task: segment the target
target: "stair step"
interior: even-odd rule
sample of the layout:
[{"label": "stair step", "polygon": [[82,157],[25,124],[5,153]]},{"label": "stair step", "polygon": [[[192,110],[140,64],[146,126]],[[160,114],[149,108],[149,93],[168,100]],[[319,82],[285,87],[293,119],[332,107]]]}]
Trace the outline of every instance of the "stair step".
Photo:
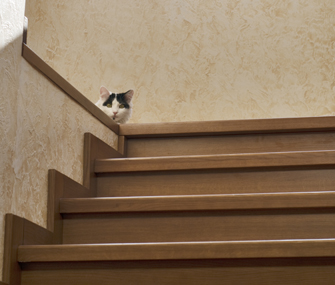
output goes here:
[{"label": "stair step", "polygon": [[271,168],[227,169],[197,170],[189,170],[154,172],[126,172],[99,174],[97,178],[97,197],[115,197],[138,196],[190,195],[227,194],[252,193],[300,192],[329,191],[333,191],[335,183],[335,168],[328,166],[318,166],[314,167],[280,168]]},{"label": "stair step", "polygon": [[191,122],[172,122],[164,123],[128,124],[120,125],[119,129],[120,135],[130,137],[153,137],[176,136],[209,135],[245,133],[264,133],[287,132],[297,132],[335,130],[335,116],[324,116],[322,117],[290,118],[260,119],[238,120],[207,121]]},{"label": "stair step", "polygon": [[272,167],[285,167],[308,166],[334,166],[335,162],[335,150],[325,150],[323,151],[311,151],[268,153],[246,154],[232,154],[210,155],[177,156],[165,157],[131,158],[96,159],[95,163],[95,173],[101,173],[135,172],[144,171],[161,171],[184,170],[211,169],[224,169]]},{"label": "stair step", "polygon": [[313,238],[327,238],[335,236],[335,191],[329,192],[279,193],[253,194],[219,195],[164,196],[142,197],[100,198],[62,199],[60,203],[60,211],[63,216],[63,242],[70,244],[137,242],[218,241],[237,240],[257,240]]},{"label": "stair step", "polygon": [[335,257],[335,239],[301,239],[297,240],[280,240],[258,241],[238,241],[216,242],[186,242],[164,243],[133,243],[129,244],[125,243],[114,244],[62,245],[23,245],[18,247],[18,261],[22,263],[33,262],[57,262],[102,261],[139,260],[167,260],[190,259],[220,259],[253,258],[288,258],[311,257]]},{"label": "stair step", "polygon": [[262,133],[250,134],[232,134],[228,135],[196,136],[154,138],[131,138],[127,139],[127,157],[146,157],[169,156],[196,155],[234,154],[239,153],[254,153],[277,152],[300,151],[331,150],[335,150],[335,132],[325,131],[321,132],[277,133],[266,134]]},{"label": "stair step", "polygon": [[279,152],[284,151],[302,151],[325,150],[335,149],[335,117],[315,117],[313,118],[271,119],[249,120],[244,120],[201,122],[184,122],[149,124],[130,124],[120,125],[120,134],[126,138],[127,143],[127,157],[150,157],[163,156],[196,155],[230,154],[237,153]]},{"label": "stair step", "polygon": [[187,195],[155,196],[124,197],[104,198],[64,198],[60,200],[60,211],[62,214],[99,213],[129,212],[171,211],[189,211],[212,210],[231,210],[254,209],[277,209],[335,207],[335,191],[326,191],[322,192],[266,193],[213,195]]}]

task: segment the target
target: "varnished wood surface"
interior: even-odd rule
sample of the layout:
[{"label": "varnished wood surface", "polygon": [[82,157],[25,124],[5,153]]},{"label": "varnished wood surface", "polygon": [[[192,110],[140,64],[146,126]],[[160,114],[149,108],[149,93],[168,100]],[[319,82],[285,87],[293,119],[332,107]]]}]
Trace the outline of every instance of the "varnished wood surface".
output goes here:
[{"label": "varnished wood surface", "polygon": [[[48,200],[57,225],[62,228],[62,241],[70,244],[42,245],[55,242],[50,233],[27,222],[22,224],[23,240],[15,243],[16,249],[10,254],[21,262],[23,284],[164,284],[259,284],[331,284],[335,278],[335,218],[334,187],[335,183],[334,117],[317,118],[257,120],[224,122],[209,122],[206,128],[204,124],[183,123],[139,125],[137,130],[130,125],[123,125],[131,131],[119,139],[119,153],[89,134],[85,134],[85,148],[84,187],[54,171],[50,172],[51,189],[58,189],[55,195]],[[140,156],[144,154],[148,158],[123,158],[124,153],[130,156]],[[149,153],[164,156],[167,149],[171,157],[151,157]],[[178,152],[182,155],[192,154],[188,157],[175,157]],[[111,198],[91,198],[94,194]],[[164,138],[171,133],[175,138]],[[222,151],[227,154],[215,156]],[[205,136],[195,138],[195,134]]]},{"label": "varnished wood surface", "polygon": [[84,158],[83,169],[83,185],[94,193],[97,191],[96,186],[96,176],[94,172],[94,165],[96,159],[109,157],[110,158],[119,158],[123,157],[123,155],[101,140],[95,136],[89,133],[85,133],[84,138]]},{"label": "varnished wood surface", "polygon": [[19,285],[21,281],[21,269],[18,263],[17,259],[18,247],[20,244],[24,244],[24,221],[23,219],[11,214],[6,214],[5,219],[5,225],[4,248],[4,256],[3,273],[2,280],[8,284]]},{"label": "varnished wood surface", "polygon": [[2,276],[3,282],[7,283],[10,285],[21,285],[21,268],[18,262],[17,256],[18,254],[18,247],[21,245],[33,244],[35,245],[44,244],[48,244],[52,243],[52,233],[49,231],[25,219],[12,214],[6,214],[5,221],[5,229],[4,252],[3,277]]},{"label": "varnished wood surface", "polygon": [[154,138],[131,138],[127,140],[128,157],[144,157],[167,156],[196,155],[230,154],[239,153],[252,153],[277,152],[300,151],[327,150],[335,150],[335,132],[302,132],[300,133],[285,133],[263,134],[227,135],[205,136],[174,137]]},{"label": "varnished wood surface", "polygon": [[189,195],[255,193],[294,192],[323,191],[333,191],[335,183],[335,169],[322,168],[320,165],[319,169],[277,169],[273,170],[269,169],[257,169],[243,170],[237,169],[233,171],[227,170],[212,170],[167,172],[140,172],[118,173],[109,174],[105,176],[98,177],[98,197],[105,197],[144,196],[169,195]]},{"label": "varnished wood surface", "polygon": [[33,223],[23,218],[10,214],[6,215],[5,237],[4,248],[5,248],[4,255],[3,281],[11,285],[19,285],[21,277],[21,270],[17,260],[17,249],[19,245],[31,245],[61,243],[63,234],[62,231],[62,218],[59,212],[59,198],[62,197],[66,198],[77,197],[92,197],[92,192],[64,175],[55,170],[49,170],[49,187],[47,220],[48,230]]},{"label": "varnished wood surface", "polygon": [[164,243],[102,244],[76,245],[31,245],[19,246],[18,251],[18,258],[19,262],[43,262],[76,261],[105,261],[128,260],[160,260],[183,259],[210,259],[233,258],[276,258],[299,257],[335,257],[335,239],[307,240],[286,240],[264,241],[242,241],[220,242],[196,242],[174,243]]},{"label": "varnished wood surface", "polygon": [[53,169],[48,171],[48,194],[47,217],[47,227],[49,231],[53,232],[53,243],[62,243],[62,233],[63,227],[62,222],[62,218],[59,211],[59,198],[70,198],[93,197],[96,193],[84,187],[78,183],[61,173]]},{"label": "varnished wood surface", "polygon": [[118,152],[122,154],[125,157],[127,157],[128,149],[128,139],[124,136],[119,136],[118,139]]},{"label": "varnished wood surface", "polygon": [[335,207],[335,191],[327,192],[307,192],[285,193],[267,193],[212,195],[188,195],[131,197],[89,198],[62,198],[60,201],[60,212],[64,214],[79,213],[103,213],[126,212],[168,211],[184,211],[207,210],[230,210],[253,209],[279,209],[302,208],[314,208],[325,207],[323,208]]},{"label": "varnished wood surface", "polygon": [[200,135],[250,133],[264,133],[287,132],[319,131],[330,130],[335,130],[335,117],[331,116],[325,117],[288,118],[270,119],[235,120],[217,121],[182,122],[161,123],[157,124],[153,123],[141,124],[128,124],[120,125],[119,134],[128,137],[146,137],[175,136]]},{"label": "varnished wood surface", "polygon": [[34,67],[48,78],[71,98],[91,114],[114,132],[119,135],[119,125],[115,123],[115,122],[83,95],[66,80],[45,62],[36,54],[25,44],[23,42],[22,51],[22,56]]},{"label": "varnished wood surface", "polygon": [[55,285],[71,285],[75,284],[96,285],[108,285],[112,284],[125,285],[174,285],[178,284],[193,285],[220,285],[224,284],[237,285],[298,285],[333,285],[335,278],[335,260],[331,258],[281,258],[279,259],[228,259],[204,260],[137,261],[105,262],[57,263],[35,264],[24,264],[22,285],[38,285],[42,284]]},{"label": "varnished wood surface", "polygon": [[246,154],[200,155],[189,156],[167,157],[134,158],[112,159],[96,159],[94,171],[97,173],[130,172],[145,171],[158,171],[181,170],[212,169],[225,168],[223,169],[242,168],[267,167],[277,167],[321,165],[335,166],[335,149],[328,151],[317,151],[295,152],[268,153]]},{"label": "varnished wood surface", "polygon": [[335,237],[335,208],[307,208],[305,209],[275,209],[253,210],[249,209],[237,210],[220,210],[152,212],[117,213],[105,214],[86,214],[64,215],[63,243],[75,244],[108,243],[168,242],[195,241],[270,240],[279,239],[326,238]]},{"label": "varnished wood surface", "polygon": [[50,231],[26,219],[23,219],[23,245],[35,245],[48,244],[52,244],[53,242],[53,233]]}]

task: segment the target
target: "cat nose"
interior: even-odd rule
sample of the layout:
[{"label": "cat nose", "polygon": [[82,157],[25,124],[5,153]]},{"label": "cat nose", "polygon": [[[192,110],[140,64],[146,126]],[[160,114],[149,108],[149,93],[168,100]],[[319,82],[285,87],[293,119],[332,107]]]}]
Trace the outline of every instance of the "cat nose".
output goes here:
[{"label": "cat nose", "polygon": [[117,112],[113,112],[115,116],[117,113]]}]

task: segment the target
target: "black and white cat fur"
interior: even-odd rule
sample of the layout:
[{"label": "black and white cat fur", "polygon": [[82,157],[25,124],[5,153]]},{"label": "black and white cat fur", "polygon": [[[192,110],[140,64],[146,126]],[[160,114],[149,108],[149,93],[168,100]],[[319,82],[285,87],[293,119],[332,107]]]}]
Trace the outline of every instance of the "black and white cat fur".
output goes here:
[{"label": "black and white cat fur", "polygon": [[103,86],[101,86],[100,91],[100,97],[98,101],[94,104],[99,107],[103,111],[117,123],[122,124],[126,123],[130,118],[132,114],[132,108],[133,106],[131,101],[134,93],[134,91],[130,90],[124,93],[112,93]]}]

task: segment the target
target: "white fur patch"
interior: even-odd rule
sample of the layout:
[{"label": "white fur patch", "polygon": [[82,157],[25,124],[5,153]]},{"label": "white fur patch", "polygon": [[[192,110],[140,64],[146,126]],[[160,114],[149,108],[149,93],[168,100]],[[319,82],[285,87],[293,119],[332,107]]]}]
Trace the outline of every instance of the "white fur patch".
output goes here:
[{"label": "white fur patch", "polygon": [[117,94],[116,94],[114,99],[112,102],[112,107],[110,108],[106,106],[103,106],[103,104],[109,97],[111,93],[104,87],[102,86],[100,89],[100,97],[98,101],[97,101],[95,105],[101,109],[103,111],[117,123],[122,124],[126,123],[130,118],[132,114],[132,103],[131,101],[133,93],[132,89],[131,91],[131,95],[130,99],[128,103],[129,105],[129,109],[125,108],[119,108],[120,104],[117,100],[116,98]]}]

